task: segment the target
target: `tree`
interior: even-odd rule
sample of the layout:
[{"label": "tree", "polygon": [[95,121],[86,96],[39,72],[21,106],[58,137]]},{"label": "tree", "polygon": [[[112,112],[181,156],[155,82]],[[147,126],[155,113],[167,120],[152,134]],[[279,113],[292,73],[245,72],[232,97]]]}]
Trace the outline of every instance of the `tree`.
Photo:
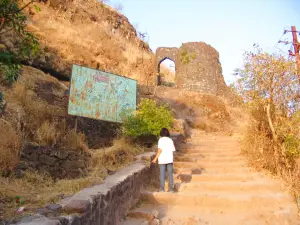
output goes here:
[{"label": "tree", "polygon": [[[257,125],[257,131],[263,135],[267,134],[271,137],[274,144],[274,158],[276,165],[280,164],[279,160],[283,159],[287,165],[286,154],[294,154],[295,156],[300,154],[300,149],[295,152],[295,146],[300,146],[294,143],[300,142],[296,135],[299,130],[298,125],[294,126],[294,122],[300,110],[299,106],[300,86],[296,71],[296,63],[280,55],[270,54],[265,52],[256,45],[253,51],[244,53],[244,64],[242,68],[235,71],[237,76],[239,77],[235,85],[236,88],[243,98],[245,103],[249,106],[253,117]],[[277,167],[277,172],[279,172]]]},{"label": "tree", "polygon": [[[12,83],[18,79],[19,73],[21,66],[21,62],[36,53],[38,49],[38,42],[35,36],[31,33],[26,30],[26,25],[27,19],[23,12],[24,9],[34,2],[34,0],[21,7],[18,6],[17,0],[0,0],[0,39],[4,38],[5,34],[12,32],[17,37],[18,43],[18,52],[12,52],[11,50],[4,48],[0,49],[0,75],[3,76],[3,74],[10,85]],[[41,10],[36,6],[34,6],[37,11]]]},{"label": "tree", "polygon": [[276,113],[290,115],[299,109],[298,101],[300,95],[298,78],[296,74],[296,66],[294,62],[283,57],[283,56],[266,53],[257,46],[253,52],[246,52],[244,56],[244,64],[242,69],[236,69],[236,75],[240,76],[236,83],[237,91],[243,96],[245,101],[249,103],[254,102],[252,101],[260,102],[267,107],[274,108],[273,112]]}]

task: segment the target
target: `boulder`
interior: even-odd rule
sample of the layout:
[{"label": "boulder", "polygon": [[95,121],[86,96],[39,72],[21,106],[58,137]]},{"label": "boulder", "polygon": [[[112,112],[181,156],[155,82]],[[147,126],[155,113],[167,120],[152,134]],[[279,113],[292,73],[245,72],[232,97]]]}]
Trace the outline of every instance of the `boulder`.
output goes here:
[{"label": "boulder", "polygon": [[186,121],[182,119],[174,119],[172,125],[172,131],[179,132],[184,135],[185,135],[186,125]]},{"label": "boulder", "polygon": [[200,117],[190,117],[186,118],[186,120],[189,126],[190,126],[195,129],[200,129],[205,130],[207,127],[207,122],[204,118]]}]

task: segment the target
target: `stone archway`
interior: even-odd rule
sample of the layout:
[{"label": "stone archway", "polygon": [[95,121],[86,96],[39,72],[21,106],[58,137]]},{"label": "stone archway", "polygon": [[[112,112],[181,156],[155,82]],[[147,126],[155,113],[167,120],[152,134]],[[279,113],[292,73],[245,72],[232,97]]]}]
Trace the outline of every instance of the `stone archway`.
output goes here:
[{"label": "stone archway", "polygon": [[176,87],[191,91],[196,91],[216,95],[225,95],[227,91],[227,87],[222,74],[222,68],[219,59],[219,53],[211,46],[203,42],[189,42],[187,43],[183,43],[180,48],[172,47],[161,47],[156,50],[156,55],[155,68],[157,75],[157,85],[160,85],[159,76],[159,67],[161,62],[167,58],[171,60],[175,63],[176,70],[175,75],[175,81]]},{"label": "stone archway", "polygon": [[[165,47],[161,47],[156,50],[156,60],[155,64],[157,76],[157,85],[160,85],[161,83],[160,71],[160,67],[161,63],[167,59],[168,59],[174,62],[175,66],[176,69],[177,67],[178,49],[179,48],[171,47],[173,48]],[[176,75],[176,70],[175,72],[175,77]]]},{"label": "stone archway", "polygon": [[[176,85],[176,80],[175,82],[176,76],[176,65],[174,61],[168,57],[164,57],[158,64],[157,67],[157,77],[158,75],[157,81],[158,79],[157,85],[161,85],[174,86]],[[171,67],[174,67],[174,69],[171,69]]]}]

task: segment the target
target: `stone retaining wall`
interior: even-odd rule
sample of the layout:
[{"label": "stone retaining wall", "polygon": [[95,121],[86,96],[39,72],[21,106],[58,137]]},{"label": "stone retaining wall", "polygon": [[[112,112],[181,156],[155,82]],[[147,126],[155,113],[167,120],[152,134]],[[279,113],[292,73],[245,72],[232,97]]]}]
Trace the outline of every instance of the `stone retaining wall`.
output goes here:
[{"label": "stone retaining wall", "polygon": [[67,178],[71,179],[86,176],[88,173],[87,169],[91,156],[89,153],[82,151],[77,150],[72,151],[64,149],[57,149],[53,147],[45,146],[37,146],[29,145],[24,148],[21,154],[21,162],[15,169],[15,175],[22,178],[24,171],[29,170],[38,171],[41,173],[46,173],[56,179],[62,179]]},{"label": "stone retaining wall", "polygon": [[[154,156],[154,152],[139,155],[137,160],[131,165],[118,171],[114,175],[107,177],[104,183],[94,186],[90,188],[86,188],[69,198],[63,200],[57,204],[50,204],[43,209],[39,209],[36,216],[25,217],[19,222],[13,224],[17,225],[116,225],[120,224],[120,220],[126,215],[127,211],[137,204],[140,196],[140,191],[145,185],[149,183],[151,179],[157,172],[157,166],[149,166],[151,160]],[[60,216],[63,213],[69,216]]]}]

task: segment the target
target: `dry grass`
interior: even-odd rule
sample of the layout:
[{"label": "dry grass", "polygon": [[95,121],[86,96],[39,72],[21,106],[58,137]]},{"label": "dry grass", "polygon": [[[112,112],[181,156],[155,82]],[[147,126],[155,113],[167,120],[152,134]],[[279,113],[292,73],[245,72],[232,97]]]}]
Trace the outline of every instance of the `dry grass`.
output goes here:
[{"label": "dry grass", "polygon": [[87,152],[89,151],[87,146],[86,143],[85,136],[83,133],[79,133],[74,130],[69,130],[71,131],[68,131],[62,135],[60,135],[59,145],[66,148],[70,150],[79,150]]},{"label": "dry grass", "polygon": [[115,141],[113,146],[109,148],[96,150],[92,152],[92,157],[89,170],[91,171],[88,176],[84,178],[69,180],[66,179],[55,182],[48,176],[36,173],[30,172],[25,173],[25,177],[21,179],[16,179],[12,177],[6,178],[0,178],[0,201],[5,202],[5,208],[4,217],[12,217],[15,213],[17,206],[15,202],[15,196],[22,196],[25,201],[25,206],[29,213],[35,208],[45,206],[46,204],[58,202],[61,197],[59,196],[69,196],[87,187],[101,183],[103,179],[107,176],[109,171],[115,171],[128,165],[134,160],[136,155],[143,152],[145,150],[137,146],[133,146],[122,139]]},{"label": "dry grass", "polygon": [[15,130],[11,124],[3,119],[0,119],[0,138],[1,136],[0,140],[0,175],[3,170],[8,169],[12,169],[19,162],[19,158],[21,143],[20,136],[16,130]]},{"label": "dry grass", "polygon": [[37,140],[39,145],[48,145],[53,146],[57,143],[57,139],[59,135],[59,134],[56,127],[56,123],[52,122],[51,124],[49,121],[46,121],[42,123],[42,124],[36,131],[35,135],[35,139]]},{"label": "dry grass", "polygon": [[77,192],[86,187],[88,187],[96,183],[101,182],[102,177],[89,177],[71,180],[60,180],[55,183],[50,177],[36,173],[32,172],[26,172],[24,178],[20,179],[10,178],[0,178],[0,200],[5,203],[4,214],[4,218],[11,218],[17,215],[15,213],[18,206],[15,202],[15,196],[21,196],[24,200],[26,209],[26,213],[34,212],[35,209],[39,207],[44,207],[46,204],[58,202],[61,196],[68,196],[73,194]]},{"label": "dry grass", "polygon": [[234,107],[226,104],[223,99],[217,96],[196,92],[185,91],[174,88],[164,87],[160,86],[157,90],[157,96],[159,96],[159,101],[166,102],[171,106],[176,118],[186,118],[188,123],[193,127],[199,129],[204,130],[207,132],[220,132],[226,135],[232,135],[241,131],[248,120],[239,107]]},{"label": "dry grass", "polygon": [[242,141],[242,151],[247,157],[250,165],[258,170],[266,173],[270,173],[272,176],[276,176],[282,178],[293,196],[295,200],[300,196],[300,184],[299,180],[300,176],[300,170],[297,166],[295,159],[281,155],[278,162],[275,157],[274,149],[280,146],[276,146],[270,136],[270,134],[261,130],[257,129],[257,124],[253,121],[249,125],[245,131]]},{"label": "dry grass", "polygon": [[68,6],[66,12],[54,9],[41,3],[36,3],[41,8],[41,12],[35,15],[31,16],[30,30],[36,34],[40,40],[41,44],[46,46],[43,50],[40,56],[41,63],[47,63],[47,58],[51,57],[53,61],[54,69],[59,72],[64,72],[68,64],[75,63],[85,65],[95,68],[99,65],[101,70],[123,75],[134,79],[138,79],[140,84],[145,84],[150,82],[154,83],[153,58],[153,54],[144,50],[141,46],[141,42],[135,35],[135,31],[132,25],[127,22],[122,16],[106,7],[102,4],[93,0],[77,0]]},{"label": "dry grass", "polygon": [[175,73],[165,66],[163,64],[162,66],[161,64],[160,73],[163,74],[164,80],[165,81],[171,83],[175,83]]},{"label": "dry grass", "polygon": [[22,127],[22,131],[24,135],[30,138],[30,141],[36,142],[42,144],[47,144],[54,145],[56,142],[56,138],[59,134],[56,129],[56,121],[59,116],[63,114],[63,109],[56,106],[50,105],[44,101],[40,99],[34,91],[27,89],[26,85],[18,81],[11,89],[5,92],[5,96],[10,105],[8,108],[8,113],[12,115],[13,119]]},{"label": "dry grass", "polygon": [[97,173],[99,172],[103,172],[103,169],[114,170],[118,169],[127,165],[134,160],[134,157],[138,154],[144,152],[143,148],[136,146],[135,147],[126,142],[123,138],[119,140],[115,140],[113,146],[109,148],[93,152],[92,155],[91,167],[96,169],[93,171]]},{"label": "dry grass", "polygon": [[216,96],[207,94],[203,94],[195,92],[182,91],[178,96],[176,100],[179,102],[177,103],[183,103],[194,109],[197,112],[197,109],[202,109],[198,113],[204,115],[208,115],[210,119],[225,118],[229,119],[229,114],[227,110],[226,106],[222,99]]}]

